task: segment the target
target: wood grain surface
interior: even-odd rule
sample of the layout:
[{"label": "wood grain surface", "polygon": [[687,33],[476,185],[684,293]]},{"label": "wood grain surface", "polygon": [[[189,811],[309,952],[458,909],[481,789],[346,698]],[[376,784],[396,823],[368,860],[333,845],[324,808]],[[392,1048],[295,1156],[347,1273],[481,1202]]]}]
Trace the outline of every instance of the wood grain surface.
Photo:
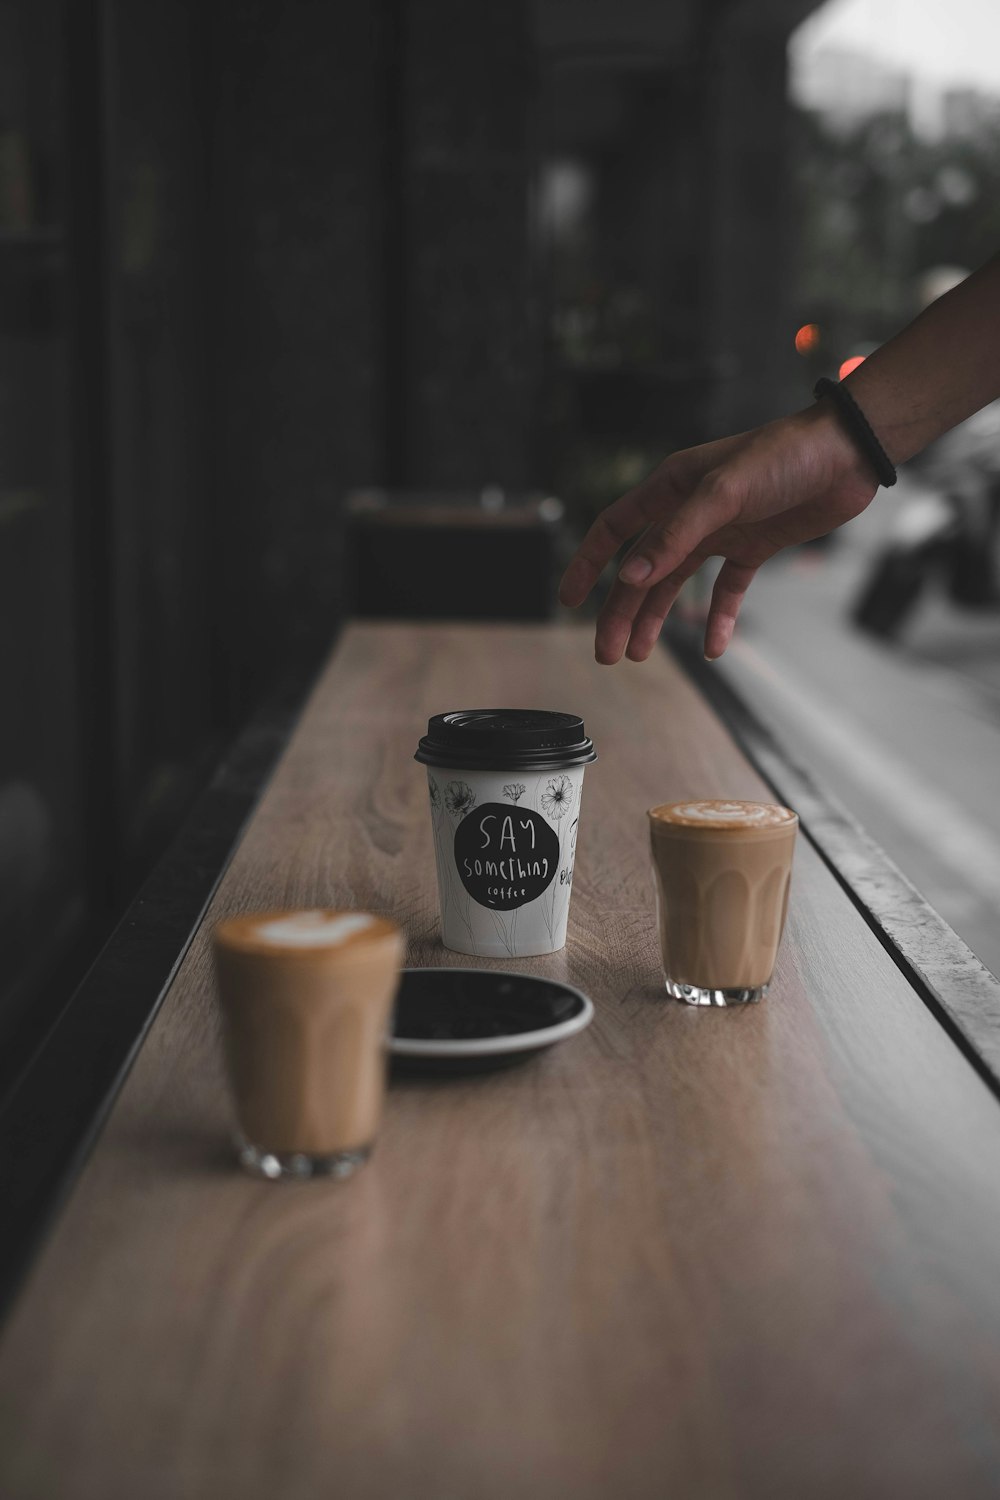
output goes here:
[{"label": "wood grain surface", "polygon": [[[805,840],[800,839],[788,932],[771,994],[759,1007],[705,1012],[666,1001],[659,985],[644,809],[675,797],[764,795],[763,786],[695,691],[665,656],[640,667],[596,668],[585,630],[366,625],[347,632],[233,861],[96,1148],[14,1311],[0,1346],[0,1492],[6,1500],[506,1500],[649,1500],[727,1497],[982,1497],[1000,1494],[1000,1105],[916,997]],[[580,711],[602,757],[587,771],[568,949],[517,967],[568,979],[592,995],[598,1015],[587,1033],[514,1070],[477,1078],[394,1084],[374,1161],[344,1184],[270,1185],[234,1170],[207,947],[210,922],[232,912],[284,905],[353,904],[395,914],[409,929],[411,963],[464,962],[439,948],[424,771],[410,757],[432,711],[499,703]]]}]

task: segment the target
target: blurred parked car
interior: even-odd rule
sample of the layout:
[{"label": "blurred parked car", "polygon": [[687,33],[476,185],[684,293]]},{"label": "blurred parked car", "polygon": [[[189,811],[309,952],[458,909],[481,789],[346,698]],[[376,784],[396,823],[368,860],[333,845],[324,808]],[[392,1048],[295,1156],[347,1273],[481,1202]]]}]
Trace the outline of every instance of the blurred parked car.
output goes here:
[{"label": "blurred parked car", "polygon": [[895,637],[929,586],[940,583],[955,606],[978,609],[1000,607],[1000,569],[997,552],[1000,511],[1000,400],[951,430],[907,466],[902,477],[913,480],[911,492],[905,497],[889,540],[874,560],[851,609],[853,621],[863,629],[884,638]]}]

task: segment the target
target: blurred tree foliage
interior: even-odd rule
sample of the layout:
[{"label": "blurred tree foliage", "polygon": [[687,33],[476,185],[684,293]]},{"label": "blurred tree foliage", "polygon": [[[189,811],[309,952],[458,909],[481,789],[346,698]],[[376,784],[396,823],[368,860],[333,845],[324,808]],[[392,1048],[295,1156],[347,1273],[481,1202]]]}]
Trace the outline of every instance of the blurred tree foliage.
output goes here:
[{"label": "blurred tree foliage", "polygon": [[818,323],[824,336],[815,358],[826,367],[862,346],[880,343],[919,310],[921,277],[940,265],[972,269],[1000,249],[1000,107],[993,115],[984,108],[975,130],[928,139],[916,134],[903,111],[884,112],[847,129],[835,130],[816,114],[792,108],[793,231],[796,236],[794,304],[801,321]]},{"label": "blurred tree foliage", "polygon": [[[818,114],[790,106],[789,213],[792,334],[802,324],[817,324],[819,340],[806,350],[802,366],[801,398],[804,403],[818,374],[834,374],[845,357],[869,352],[919,311],[923,277],[936,267],[975,267],[1000,249],[1000,100],[994,112],[986,101],[963,130],[928,140],[914,131],[904,110],[887,110],[838,129]],[[541,471],[554,491],[568,499],[581,525],[650,471],[677,441],[686,443],[697,428],[690,411],[664,393],[638,408],[635,383],[625,385],[629,372],[668,375],[664,334],[648,292],[602,275],[594,224],[584,215],[572,234],[551,247],[550,370],[542,419]],[[599,402],[605,429],[600,431],[581,401],[589,376],[610,372]],[[691,362],[673,372],[675,389],[690,392],[704,372]],[[615,373],[631,407],[631,419],[615,423]]]}]

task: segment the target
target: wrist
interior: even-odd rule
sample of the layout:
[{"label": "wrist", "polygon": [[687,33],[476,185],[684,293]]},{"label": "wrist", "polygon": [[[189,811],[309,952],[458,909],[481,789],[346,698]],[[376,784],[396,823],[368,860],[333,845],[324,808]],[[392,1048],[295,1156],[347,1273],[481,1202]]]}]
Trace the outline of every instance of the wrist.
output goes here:
[{"label": "wrist", "polygon": [[847,477],[877,487],[879,478],[845,426],[838,411],[829,397],[824,397],[798,413],[794,419],[800,426],[806,440],[832,481],[836,477]]},{"label": "wrist", "polygon": [[893,464],[903,463],[929,441],[930,435],[924,436],[914,416],[901,424],[893,415],[904,405],[899,396],[884,380],[879,380],[874,369],[866,371],[863,363],[844,382],[844,387],[863,411]]},{"label": "wrist", "polygon": [[894,465],[864,412],[852,393],[844,383],[824,376],[815,384],[814,395],[819,400],[826,400],[837,416],[842,427],[881,485],[891,487],[897,483],[897,473]]}]

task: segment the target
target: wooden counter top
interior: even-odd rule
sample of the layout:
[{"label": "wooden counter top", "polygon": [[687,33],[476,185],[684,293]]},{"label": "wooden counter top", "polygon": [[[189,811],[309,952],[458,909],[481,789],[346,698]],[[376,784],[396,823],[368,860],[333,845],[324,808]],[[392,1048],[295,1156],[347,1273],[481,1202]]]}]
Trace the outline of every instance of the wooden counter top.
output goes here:
[{"label": "wooden counter top", "polygon": [[[770,795],[704,701],[666,655],[639,667],[596,668],[584,629],[402,625],[352,626],[315,691],[90,1157],[11,1315],[0,1348],[0,1492],[6,1500],[474,1500],[701,1500],[996,1496],[1000,1472],[1000,1105],[867,927],[806,839],[799,839],[789,927],[771,994],[759,1007],[705,1012],[666,1001],[660,983],[643,812],[656,802],[689,797]],[[430,712],[499,702],[581,712],[601,757],[586,775],[568,948],[515,966],[564,978],[591,994],[598,1014],[587,1033],[516,1069],[478,1078],[394,1084],[373,1162],[346,1184],[269,1185],[243,1176],[233,1166],[206,939],[212,921],[236,911],[286,905],[356,905],[395,913],[409,929],[411,964],[465,963],[440,949],[424,771],[410,759]]]}]

